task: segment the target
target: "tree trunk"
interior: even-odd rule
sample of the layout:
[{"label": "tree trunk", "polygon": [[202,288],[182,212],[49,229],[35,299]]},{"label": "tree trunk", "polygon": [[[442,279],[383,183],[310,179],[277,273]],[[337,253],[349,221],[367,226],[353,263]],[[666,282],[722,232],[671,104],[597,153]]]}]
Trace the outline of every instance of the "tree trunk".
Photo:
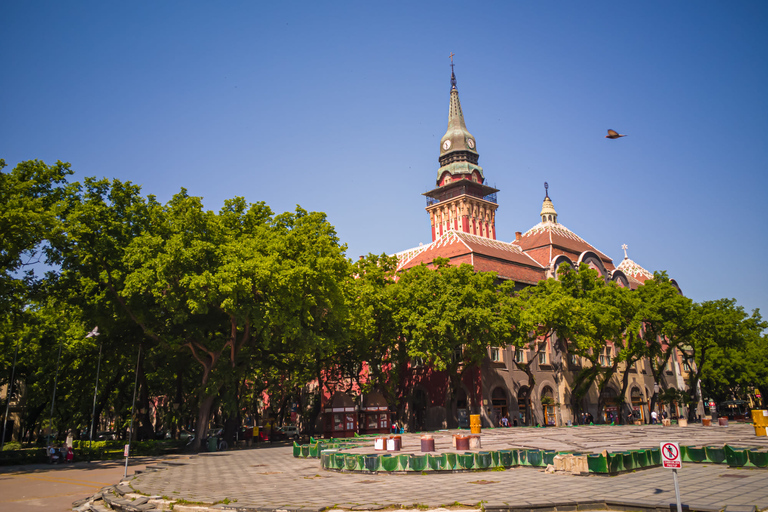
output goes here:
[{"label": "tree trunk", "polygon": [[207,436],[208,424],[210,417],[213,404],[218,393],[212,394],[204,395],[200,403],[196,425],[195,437],[191,447],[195,451],[200,451],[206,447],[201,447],[202,439]]},{"label": "tree trunk", "polygon": [[[633,414],[633,409],[631,403],[631,395],[629,404],[627,406],[626,399],[626,393],[629,383],[629,371],[634,364],[634,360],[628,360],[622,379],[622,388],[619,395],[619,401],[626,405],[631,415]],[[625,415],[619,412],[619,424],[627,424],[625,420]]]},{"label": "tree trunk", "polygon": [[139,415],[138,413],[139,425],[137,430],[139,440],[145,440],[154,439],[154,428],[150,420],[149,393],[147,380],[145,370],[145,350],[142,351],[139,366],[139,373],[138,377],[139,383],[139,396],[138,401]]}]

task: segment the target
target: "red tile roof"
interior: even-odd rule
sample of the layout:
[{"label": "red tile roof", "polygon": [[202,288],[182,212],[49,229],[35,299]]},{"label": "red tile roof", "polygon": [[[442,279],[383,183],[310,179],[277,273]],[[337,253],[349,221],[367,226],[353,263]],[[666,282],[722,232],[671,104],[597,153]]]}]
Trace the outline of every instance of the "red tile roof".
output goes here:
[{"label": "red tile roof", "polygon": [[[609,270],[613,268],[612,259],[587,242],[563,225],[550,222],[543,222],[534,226],[521,236],[520,240],[514,243],[518,245],[526,252],[539,248],[550,246],[553,248],[552,257],[554,257],[557,249],[574,254],[579,255],[585,251],[591,251],[597,254]],[[540,263],[547,265],[549,261]],[[540,254],[540,250],[535,252]]]},{"label": "red tile roof", "polygon": [[456,262],[464,256],[469,256],[469,260],[475,267],[477,271],[497,271],[500,277],[531,284],[535,284],[540,280],[545,278],[545,270],[541,264],[523,252],[519,246],[513,244],[456,231],[450,231],[430,244],[404,251],[396,254],[399,261],[398,270],[410,268],[423,263],[428,264],[438,257],[449,258]]}]

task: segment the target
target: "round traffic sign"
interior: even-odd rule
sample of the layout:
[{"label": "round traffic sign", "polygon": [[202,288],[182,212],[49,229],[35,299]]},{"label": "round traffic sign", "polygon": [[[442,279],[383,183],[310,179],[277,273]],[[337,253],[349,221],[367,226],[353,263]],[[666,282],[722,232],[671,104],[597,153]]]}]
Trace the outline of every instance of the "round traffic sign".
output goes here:
[{"label": "round traffic sign", "polygon": [[675,443],[664,443],[661,450],[663,458],[670,460],[674,460],[678,459],[679,455],[679,450]]}]

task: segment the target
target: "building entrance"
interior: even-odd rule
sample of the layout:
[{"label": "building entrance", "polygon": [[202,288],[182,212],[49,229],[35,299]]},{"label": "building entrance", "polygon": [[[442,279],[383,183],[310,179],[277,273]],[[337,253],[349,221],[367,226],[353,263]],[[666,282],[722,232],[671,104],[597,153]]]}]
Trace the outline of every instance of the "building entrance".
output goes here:
[{"label": "building entrance", "polygon": [[501,418],[508,417],[509,410],[508,409],[507,399],[505,391],[502,388],[498,387],[494,389],[492,396],[492,404],[494,411],[493,418],[494,424],[497,428],[500,425]]}]

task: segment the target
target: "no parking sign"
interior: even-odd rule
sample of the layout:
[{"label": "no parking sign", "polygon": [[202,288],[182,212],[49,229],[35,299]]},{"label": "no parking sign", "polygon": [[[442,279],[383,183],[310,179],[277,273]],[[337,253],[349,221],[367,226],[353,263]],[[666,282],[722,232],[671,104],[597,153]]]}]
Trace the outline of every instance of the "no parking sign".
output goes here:
[{"label": "no parking sign", "polygon": [[681,455],[680,454],[679,444],[674,442],[660,442],[660,447],[662,458],[662,463],[664,468],[679,469],[682,467]]}]

